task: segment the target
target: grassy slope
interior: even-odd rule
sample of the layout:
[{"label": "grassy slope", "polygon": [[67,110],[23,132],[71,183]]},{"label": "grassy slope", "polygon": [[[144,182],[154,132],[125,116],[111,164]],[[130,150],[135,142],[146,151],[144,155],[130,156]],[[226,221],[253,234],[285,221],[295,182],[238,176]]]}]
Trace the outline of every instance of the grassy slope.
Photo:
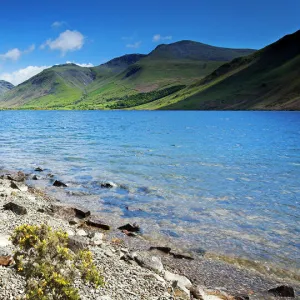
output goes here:
[{"label": "grassy slope", "polygon": [[226,66],[221,68],[197,84],[181,91],[176,98],[168,97],[159,101],[137,108],[140,109],[229,109],[234,110],[247,109],[296,110],[300,110],[300,31],[288,36],[246,58],[242,59],[238,64],[236,59]]}]

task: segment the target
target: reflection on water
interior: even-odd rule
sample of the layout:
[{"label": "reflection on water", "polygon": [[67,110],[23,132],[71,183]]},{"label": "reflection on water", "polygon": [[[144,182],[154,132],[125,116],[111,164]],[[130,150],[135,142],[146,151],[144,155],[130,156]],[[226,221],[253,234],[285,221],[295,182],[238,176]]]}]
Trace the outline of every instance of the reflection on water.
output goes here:
[{"label": "reflection on water", "polygon": [[[9,111],[0,113],[0,166],[32,171],[38,164],[69,184],[68,194],[62,196],[65,200],[79,202],[109,217],[134,219],[142,224],[145,235],[163,234],[173,242],[191,249],[203,248],[218,255],[235,256],[241,259],[271,264],[287,269],[300,270],[300,213],[299,204],[300,188],[299,184],[300,166],[300,114],[296,112],[87,112],[54,112]],[[118,189],[101,189],[101,181],[112,181],[118,184]],[[48,180],[37,184],[49,184]]]}]

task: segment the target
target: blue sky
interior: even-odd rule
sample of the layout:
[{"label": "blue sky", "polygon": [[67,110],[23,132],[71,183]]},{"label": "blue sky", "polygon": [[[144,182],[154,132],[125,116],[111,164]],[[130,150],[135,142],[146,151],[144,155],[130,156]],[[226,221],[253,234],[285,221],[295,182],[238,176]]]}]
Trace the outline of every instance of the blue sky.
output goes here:
[{"label": "blue sky", "polygon": [[218,46],[238,48],[250,48],[259,49],[287,34],[300,29],[300,0],[254,0],[250,1],[232,0],[175,0],[171,1],[167,0],[138,1],[134,0],[121,1],[79,0],[11,0],[1,3],[0,22],[0,79],[4,79],[17,84],[32,76],[46,67],[67,62],[98,65],[112,58],[128,53],[148,53],[160,43],[169,43],[184,39],[188,39]]}]

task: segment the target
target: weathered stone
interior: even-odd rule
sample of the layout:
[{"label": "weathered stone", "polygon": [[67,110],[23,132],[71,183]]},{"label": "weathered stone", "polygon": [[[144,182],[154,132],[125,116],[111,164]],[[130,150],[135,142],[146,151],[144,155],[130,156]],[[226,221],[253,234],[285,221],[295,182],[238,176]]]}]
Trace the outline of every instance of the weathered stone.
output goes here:
[{"label": "weathered stone", "polygon": [[26,178],[26,176],[23,172],[19,171],[20,172],[9,174],[7,175],[7,179],[18,182],[24,182]]},{"label": "weathered stone", "polygon": [[35,168],[36,173],[37,172],[40,172],[45,171],[40,167],[39,167]]},{"label": "weathered stone", "polygon": [[194,259],[191,255],[178,253],[172,252],[169,253],[173,256],[173,257],[177,259],[181,259],[194,260]]},{"label": "weathered stone", "polygon": [[86,236],[89,234],[85,233],[87,232],[82,229],[78,229],[76,232],[76,235],[81,236]]},{"label": "weathered stone", "polygon": [[98,246],[99,245],[103,243],[104,234],[100,232],[95,232],[90,235],[91,239],[91,244]]},{"label": "weathered stone", "polygon": [[55,180],[53,184],[53,186],[58,187],[67,187],[67,184],[63,183],[62,181],[56,180]]},{"label": "weathered stone", "polygon": [[135,255],[134,256],[134,260],[141,266],[154,271],[160,273],[164,270],[163,265],[161,261],[160,257],[154,256],[149,253],[150,252],[141,251],[143,252],[139,252]]},{"label": "weathered stone", "polygon": [[100,220],[92,218],[88,220],[87,220],[86,224],[89,226],[90,226],[98,228],[105,230],[110,230],[110,226],[106,224]]},{"label": "weathered stone", "polygon": [[120,230],[126,230],[130,232],[139,232],[140,230],[139,224],[138,226],[135,222],[132,226],[130,223],[127,224],[118,228]]},{"label": "weathered stone", "polygon": [[21,184],[18,182],[12,181],[10,185],[11,188],[14,189],[18,189],[20,191],[24,192],[28,191],[28,187],[26,185],[22,184]]},{"label": "weathered stone", "polygon": [[66,219],[71,219],[75,217],[80,218],[84,218],[90,215],[90,211],[84,208],[83,208],[76,206],[76,207],[71,205],[59,203],[54,203],[56,204],[52,204],[51,209],[54,214],[58,216],[62,217]]},{"label": "weathered stone", "polygon": [[151,246],[150,248],[150,252],[152,250],[158,250],[167,254],[170,253],[171,249],[170,247],[160,246]]},{"label": "weathered stone", "polygon": [[10,210],[15,213],[19,215],[23,215],[27,214],[27,209],[24,207],[18,204],[11,202],[8,203],[3,206],[4,210]]},{"label": "weathered stone", "polygon": [[128,236],[132,237],[136,237],[138,235],[136,233],[127,231],[128,230],[122,230],[122,234],[123,233]]},{"label": "weathered stone", "polygon": [[6,267],[12,264],[13,260],[12,256],[0,256],[0,266],[4,266]]},{"label": "weathered stone", "polygon": [[164,276],[165,280],[172,282],[177,282],[177,285],[183,289],[188,289],[192,287],[192,284],[190,280],[184,276],[172,273],[166,270]]},{"label": "weathered stone", "polygon": [[39,180],[39,177],[37,175],[33,175],[32,178],[32,180]]},{"label": "weathered stone", "polygon": [[268,293],[269,293],[275,296],[280,297],[290,297],[294,298],[295,296],[294,289],[292,287],[284,285],[274,288],[270,289],[269,288]]},{"label": "weathered stone", "polygon": [[68,246],[73,252],[77,252],[84,249],[87,249],[89,244],[81,237],[77,236],[70,236],[68,240]]}]

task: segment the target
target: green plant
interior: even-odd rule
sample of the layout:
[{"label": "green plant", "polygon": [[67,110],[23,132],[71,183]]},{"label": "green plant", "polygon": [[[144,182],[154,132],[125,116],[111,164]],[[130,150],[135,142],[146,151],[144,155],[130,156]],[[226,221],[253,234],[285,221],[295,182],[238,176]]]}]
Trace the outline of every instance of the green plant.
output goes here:
[{"label": "green plant", "polygon": [[52,228],[44,224],[38,226],[34,226],[25,224],[20,226],[15,229],[11,237],[12,242],[17,248],[14,255],[15,265],[18,272],[25,276],[26,280],[26,299],[33,300],[76,300],[80,299],[78,292],[73,283],[75,279],[81,277],[84,281],[92,283],[97,287],[104,284],[103,278],[99,273],[93,262],[93,258],[92,253],[88,250],[82,250],[76,253],[72,252],[68,247],[68,236],[66,232],[52,230]]}]

